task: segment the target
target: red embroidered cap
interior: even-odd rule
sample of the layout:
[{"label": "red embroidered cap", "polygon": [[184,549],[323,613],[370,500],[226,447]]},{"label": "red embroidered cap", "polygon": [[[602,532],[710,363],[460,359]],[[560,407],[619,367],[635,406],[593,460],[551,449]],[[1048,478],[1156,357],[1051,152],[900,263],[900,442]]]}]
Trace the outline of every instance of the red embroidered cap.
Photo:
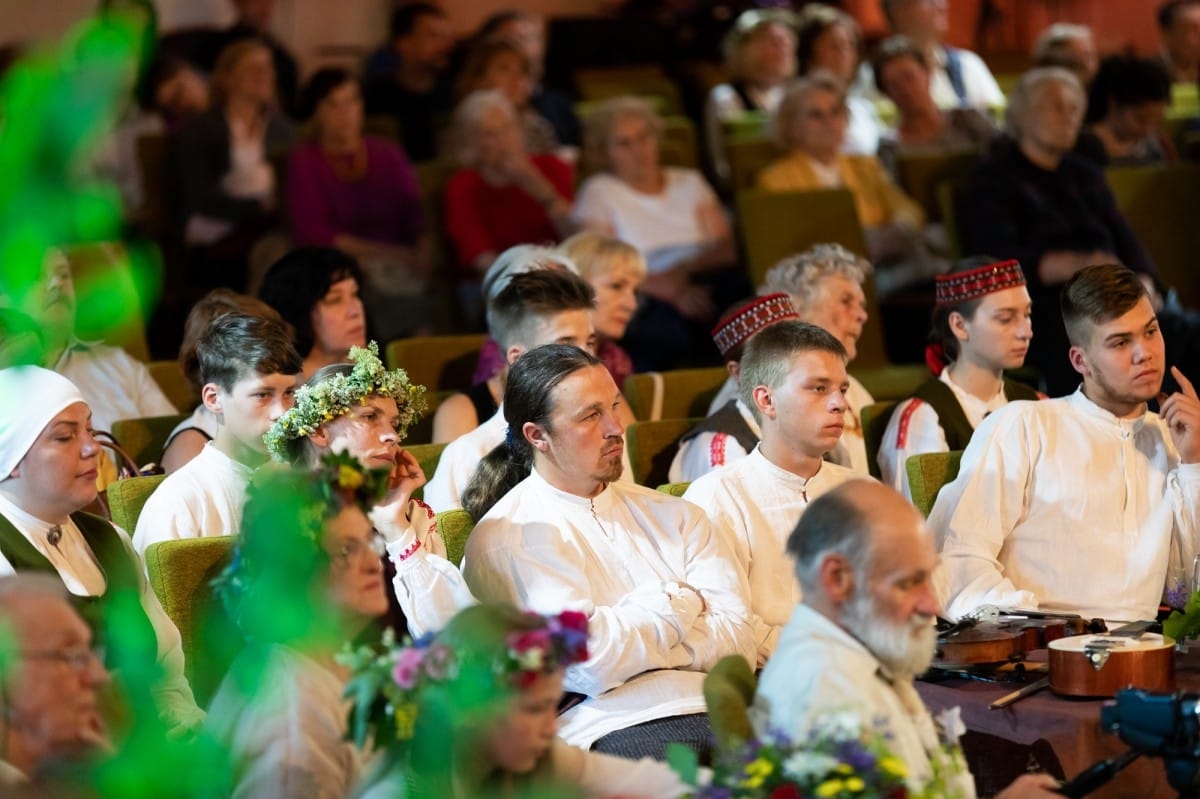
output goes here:
[{"label": "red embroidered cap", "polygon": [[764,328],[780,321],[799,318],[788,294],[780,292],[757,298],[725,314],[712,329],[711,334],[715,343],[723,358]]},{"label": "red embroidered cap", "polygon": [[1008,260],[979,267],[968,271],[936,276],[936,305],[953,305],[972,300],[1012,287],[1025,285],[1026,281],[1018,260]]}]

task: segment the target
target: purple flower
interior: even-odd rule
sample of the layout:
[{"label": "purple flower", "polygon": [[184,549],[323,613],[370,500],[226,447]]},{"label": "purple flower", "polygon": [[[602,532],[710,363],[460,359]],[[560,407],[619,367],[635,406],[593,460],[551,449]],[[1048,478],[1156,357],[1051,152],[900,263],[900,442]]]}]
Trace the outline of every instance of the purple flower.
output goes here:
[{"label": "purple flower", "polygon": [[393,679],[398,686],[406,690],[413,688],[419,675],[423,654],[419,649],[409,647],[401,650],[398,654],[396,664],[393,670]]},{"label": "purple flower", "polygon": [[858,773],[873,770],[876,764],[876,756],[857,741],[845,741],[839,743],[836,750],[836,756],[844,763],[848,765]]}]

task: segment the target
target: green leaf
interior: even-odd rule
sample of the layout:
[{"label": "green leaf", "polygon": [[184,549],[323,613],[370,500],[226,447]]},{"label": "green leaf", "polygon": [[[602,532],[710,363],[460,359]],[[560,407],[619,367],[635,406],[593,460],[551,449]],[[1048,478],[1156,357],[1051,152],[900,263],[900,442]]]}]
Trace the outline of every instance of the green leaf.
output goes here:
[{"label": "green leaf", "polygon": [[699,763],[697,753],[680,743],[670,743],[666,751],[668,765],[676,772],[684,783],[693,786],[698,784]]}]

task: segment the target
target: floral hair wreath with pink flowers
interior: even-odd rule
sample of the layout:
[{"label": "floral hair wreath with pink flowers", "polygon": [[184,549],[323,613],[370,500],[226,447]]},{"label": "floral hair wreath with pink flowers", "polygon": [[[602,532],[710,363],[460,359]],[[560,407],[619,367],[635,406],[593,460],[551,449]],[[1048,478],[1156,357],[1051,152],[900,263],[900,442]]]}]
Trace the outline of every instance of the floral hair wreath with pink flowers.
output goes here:
[{"label": "floral hair wreath with pink flowers", "polygon": [[[369,646],[346,650],[338,656],[337,661],[352,671],[344,696],[353,702],[348,736],[362,749],[371,741],[376,748],[392,742],[409,740],[414,736],[419,695],[427,685],[455,680],[459,673],[459,658],[450,647],[437,641],[432,633],[398,645],[390,629],[383,635],[382,650]],[[512,632],[507,636],[504,657],[490,665],[492,671],[518,690],[526,689],[541,676],[587,660],[587,616],[581,612],[565,611],[556,615],[524,614],[544,622],[540,627]]]}]

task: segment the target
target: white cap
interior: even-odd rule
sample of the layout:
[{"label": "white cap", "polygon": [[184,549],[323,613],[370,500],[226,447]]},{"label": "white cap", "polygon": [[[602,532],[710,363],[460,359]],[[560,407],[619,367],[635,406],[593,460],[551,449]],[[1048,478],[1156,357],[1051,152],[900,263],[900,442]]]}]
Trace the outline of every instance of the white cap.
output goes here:
[{"label": "white cap", "polygon": [[35,366],[17,366],[0,370],[0,480],[6,479],[26,455],[47,425],[60,413],[73,404],[86,401],[76,386],[69,380],[53,371]]}]

